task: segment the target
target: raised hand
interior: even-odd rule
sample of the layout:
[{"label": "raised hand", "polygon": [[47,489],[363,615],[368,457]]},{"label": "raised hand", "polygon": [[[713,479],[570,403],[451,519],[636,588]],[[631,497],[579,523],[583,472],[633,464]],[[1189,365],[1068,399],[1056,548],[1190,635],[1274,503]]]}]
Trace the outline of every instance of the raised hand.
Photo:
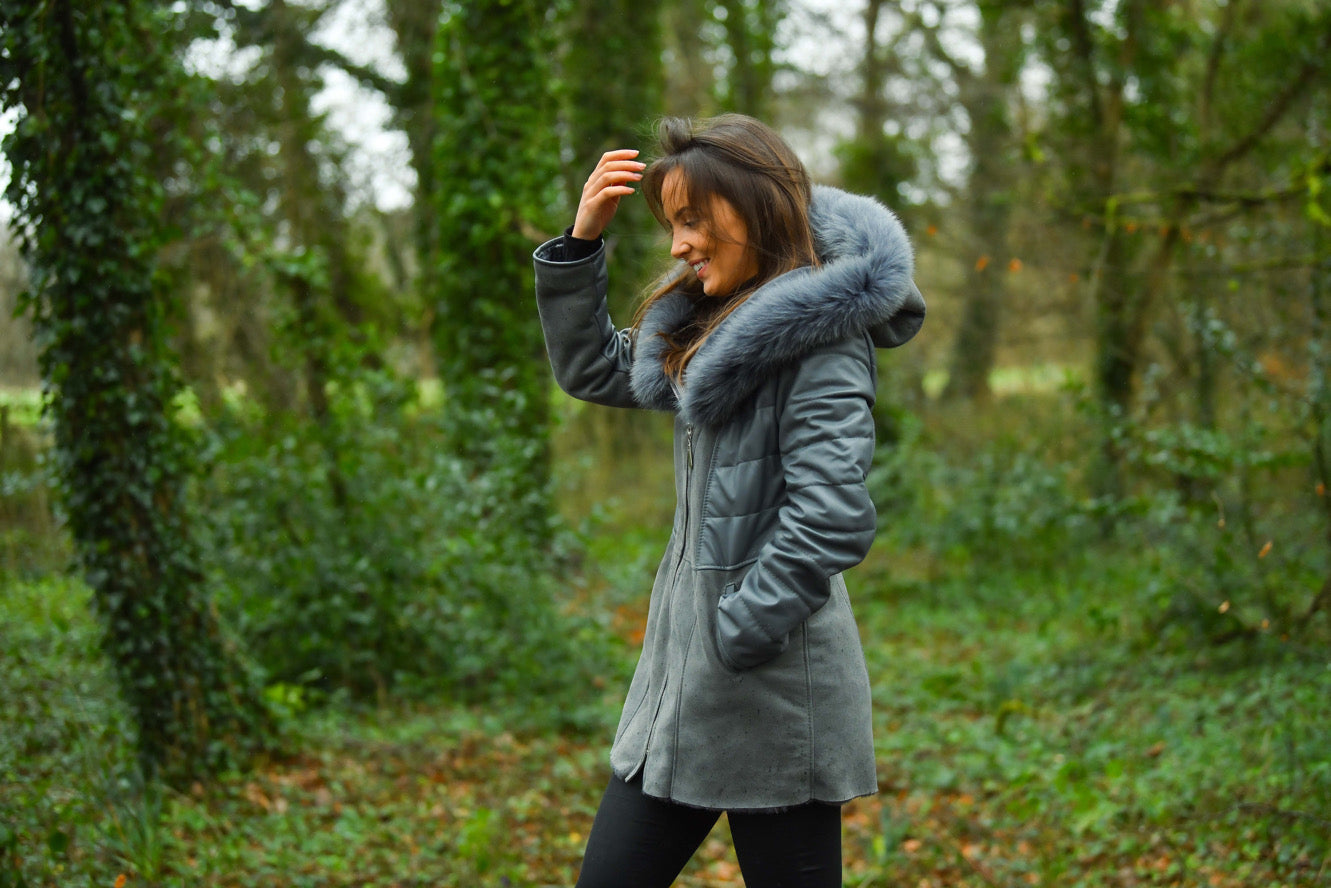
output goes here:
[{"label": "raised hand", "polygon": [[632,184],[641,179],[645,164],[635,159],[640,152],[636,149],[618,149],[607,152],[603,155],[584,186],[572,231],[574,237],[591,240],[600,236],[616,213],[621,198],[634,193]]}]

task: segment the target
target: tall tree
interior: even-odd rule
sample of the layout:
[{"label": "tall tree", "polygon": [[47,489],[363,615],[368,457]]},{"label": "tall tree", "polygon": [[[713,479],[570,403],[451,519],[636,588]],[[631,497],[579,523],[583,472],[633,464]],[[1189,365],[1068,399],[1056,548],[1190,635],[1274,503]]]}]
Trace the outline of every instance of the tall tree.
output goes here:
[{"label": "tall tree", "polygon": [[349,253],[349,226],[339,184],[320,176],[321,162],[312,147],[328,140],[310,106],[317,85],[313,70],[306,60],[304,35],[312,24],[310,11],[289,4],[284,0],[271,0],[262,13],[263,31],[272,42],[269,48],[279,169],[277,193],[282,225],[292,248],[274,266],[278,280],[290,294],[294,318],[285,345],[301,356],[305,400],[327,456],[326,474],[335,506],[344,511],[349,505],[346,483],[338,466],[339,450],[329,390],[338,373],[337,341],[358,335],[362,313],[353,293],[353,273]]},{"label": "tall tree", "polygon": [[[1317,261],[1311,270],[1308,283],[1308,298],[1312,323],[1310,333],[1310,375],[1307,398],[1312,427],[1311,444],[1313,471],[1325,529],[1325,541],[1331,550],[1331,235],[1331,155],[1327,155],[1320,169],[1309,176],[1307,211],[1312,252]],[[1331,570],[1326,577],[1309,610],[1309,616],[1319,610],[1331,611]],[[1314,137],[1319,143],[1325,139],[1325,133],[1315,132]],[[1323,107],[1321,115],[1331,109]],[[1321,128],[1314,122],[1314,131]]]},{"label": "tall tree", "polygon": [[899,132],[889,133],[893,107],[887,95],[889,77],[894,71],[895,44],[907,30],[902,27],[892,39],[885,38],[884,20],[890,7],[896,6],[888,0],[866,0],[861,16],[865,35],[863,54],[859,67],[859,91],[851,103],[855,111],[855,131],[853,137],[837,146],[836,153],[840,161],[840,174],[843,185],[853,191],[875,194],[895,207],[901,200],[900,186],[911,179],[916,171],[915,162]]},{"label": "tall tree", "polygon": [[[1256,158],[1314,92],[1327,84],[1331,52],[1331,16],[1299,2],[1164,5],[1138,0],[1102,4],[1064,0],[1041,8],[1053,17],[1039,31],[1052,41],[1045,57],[1051,62],[1056,133],[1051,138],[1065,166],[1068,200],[1097,235],[1087,258],[1087,289],[1096,312],[1094,388],[1105,419],[1097,492],[1113,497],[1124,492],[1118,427],[1132,412],[1152,314],[1164,299],[1189,230],[1234,213],[1249,215],[1286,189],[1270,177],[1287,175],[1283,164],[1257,163]],[[1266,179],[1265,187],[1251,187],[1253,175]],[[1138,235],[1145,229],[1157,235],[1148,241]]]},{"label": "tall tree", "polygon": [[675,0],[662,4],[664,51],[661,60],[666,80],[665,113],[677,116],[709,116],[717,112],[716,69],[710,54],[710,39],[703,24],[710,20],[710,0]]},{"label": "tall tree", "polygon": [[998,340],[1007,293],[1007,257],[1014,196],[1014,174],[1021,157],[1012,120],[1016,100],[1015,93],[1024,57],[1020,25],[1022,5],[992,0],[978,2],[979,22],[978,39],[984,54],[979,71],[957,61],[938,43],[939,56],[947,61],[959,91],[959,99],[970,124],[965,137],[971,168],[963,195],[974,262],[967,267],[962,314],[955,333],[945,396],[982,400],[990,395],[989,379],[996,361]]},{"label": "tall tree", "polygon": [[[662,60],[663,2],[656,0],[575,0],[563,22],[564,115],[567,125],[569,162],[564,175],[567,207],[576,207],[586,176],[603,151],[623,147],[638,147],[646,151],[650,146],[642,144],[653,118],[662,111],[664,84]],[[636,293],[635,282],[645,283],[645,262],[650,253],[650,235],[656,226],[643,200],[625,201],[617,215],[614,228],[607,232],[607,251],[611,277],[620,293]],[[635,28],[626,31],[623,21],[635,20]]]},{"label": "tall tree", "polygon": [[[439,222],[432,199],[437,190],[434,148],[438,136],[435,76],[436,31],[445,8],[444,0],[382,0],[385,19],[396,39],[396,51],[405,72],[401,80],[389,76],[374,65],[355,62],[339,50],[311,40],[313,21],[336,10],[340,0],[318,5],[272,3],[253,9],[227,3],[227,15],[235,21],[240,44],[253,46],[270,55],[287,70],[306,80],[325,66],[345,73],[365,88],[379,93],[392,111],[394,123],[406,136],[412,170],[416,180],[410,213],[412,237],[404,244],[391,229],[382,234],[388,261],[413,293],[432,291],[433,265],[425,259],[435,251],[440,235]],[[283,22],[302,18],[308,20],[298,27],[285,26]],[[278,93],[278,102],[292,101]]]},{"label": "tall tree", "polygon": [[673,115],[703,117],[722,112],[741,112],[771,122],[775,107],[774,82],[778,66],[778,31],[789,10],[789,0],[676,0],[661,4],[664,45],[658,64],[663,65],[666,81],[665,112]]},{"label": "tall tree", "polygon": [[[162,172],[182,184],[165,206],[171,219],[192,218],[191,237],[172,252],[169,269],[190,292],[190,320],[179,327],[181,350],[191,387],[210,414],[221,408],[221,382],[237,382],[274,417],[309,416],[325,431],[332,421],[331,387],[357,362],[374,367],[383,363],[371,340],[374,326],[402,309],[393,299],[374,305],[364,296],[369,275],[358,264],[338,140],[314,108],[328,61],[309,36],[331,9],[273,0],[261,6],[229,8],[226,17],[210,6],[195,3],[189,22],[194,37],[211,41],[224,34],[246,61],[226,71],[195,72],[191,83],[203,99],[180,124],[193,149],[185,164]],[[333,488],[342,488],[334,469],[329,471]]]},{"label": "tall tree", "polygon": [[[562,81],[567,84],[561,102],[568,144],[564,174],[565,195],[559,224],[569,224],[588,173],[602,152],[624,146],[650,151],[650,123],[663,109],[665,74],[663,66],[665,9],[673,5],[653,0],[574,0],[562,21]],[[631,316],[644,289],[661,268],[665,250],[655,250],[657,227],[644,200],[623,201],[612,226],[605,234],[610,287],[610,314],[622,324]],[[584,415],[591,434],[602,452],[620,454],[639,449],[649,427],[638,417],[620,410],[598,409]],[[624,29],[623,21],[634,20],[635,28]]]},{"label": "tall tree", "polygon": [[531,251],[549,229],[548,213],[557,181],[558,161],[555,108],[549,89],[549,2],[512,0],[499,4],[453,3],[446,6],[438,34],[436,85],[437,139],[433,153],[437,192],[432,199],[439,226],[438,250],[429,260],[435,270],[433,300],[436,310],[433,334],[448,411],[454,430],[453,446],[480,471],[515,485],[498,499],[514,510],[514,521],[539,542],[548,536],[550,462],[549,374],[539,322],[529,300],[532,289]]},{"label": "tall tree", "polygon": [[437,134],[434,76],[435,70],[434,56],[436,35],[444,5],[443,0],[385,0],[388,21],[397,38],[397,48],[407,76],[400,84],[385,80],[374,72],[368,72],[343,63],[343,67],[365,74],[364,81],[381,90],[395,111],[398,124],[406,134],[416,178],[415,198],[413,208],[416,253],[422,269],[426,292],[431,289],[430,280],[435,268],[425,261],[438,243],[438,220],[433,211],[436,191],[434,150]]},{"label": "tall tree", "polygon": [[160,213],[165,191],[153,167],[169,136],[181,79],[169,40],[172,26],[164,7],[144,0],[91,4],[62,0],[36,4],[6,0],[0,8],[0,79],[4,108],[18,110],[17,125],[4,144],[14,172],[8,191],[32,277],[27,303],[44,348],[41,357],[49,411],[55,426],[55,459],[70,529],[104,629],[104,644],[135,718],[142,767],[178,785],[235,762],[264,739],[269,720],[260,698],[219,628],[204,589],[198,549],[191,536],[184,490],[193,470],[191,445],[175,418],[174,402],[180,386],[167,335],[174,301],[158,287],[157,254],[167,235]]},{"label": "tall tree", "polygon": [[769,119],[772,110],[773,84],[776,71],[777,29],[787,11],[788,0],[715,0],[714,14],[721,22],[729,57],[725,78],[721,84],[720,104],[723,109],[747,114],[762,119]]}]

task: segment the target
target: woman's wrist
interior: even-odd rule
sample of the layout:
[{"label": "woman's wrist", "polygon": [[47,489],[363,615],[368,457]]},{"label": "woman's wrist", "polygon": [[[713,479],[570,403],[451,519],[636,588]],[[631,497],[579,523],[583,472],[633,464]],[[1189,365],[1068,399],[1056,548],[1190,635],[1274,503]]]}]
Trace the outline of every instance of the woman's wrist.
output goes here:
[{"label": "woman's wrist", "polygon": [[574,233],[574,227],[570,226],[564,233],[564,255],[566,261],[575,261],[589,257],[601,248],[602,240],[600,234],[593,238],[583,238]]},{"label": "woman's wrist", "polygon": [[592,231],[586,226],[580,227],[580,219],[574,222],[566,232],[569,236],[574,237],[580,240],[591,241],[599,240],[601,233]]}]

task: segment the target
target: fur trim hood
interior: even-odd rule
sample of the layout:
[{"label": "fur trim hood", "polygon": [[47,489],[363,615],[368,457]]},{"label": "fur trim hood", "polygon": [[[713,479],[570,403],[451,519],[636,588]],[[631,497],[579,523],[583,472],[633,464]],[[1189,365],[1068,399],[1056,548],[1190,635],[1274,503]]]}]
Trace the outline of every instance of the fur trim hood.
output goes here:
[{"label": "fur trim hood", "polygon": [[715,329],[690,362],[681,400],[663,369],[662,358],[666,345],[661,335],[680,329],[692,313],[692,302],[682,294],[667,295],[646,314],[639,328],[631,372],[632,391],[641,405],[662,410],[678,410],[689,420],[712,426],[722,425],[772,374],[817,349],[867,332],[880,348],[898,347],[914,336],[923,322],[926,307],[913,279],[913,250],[897,217],[877,201],[826,186],[814,186],[810,217],[821,266],[794,270],[763,285]]}]

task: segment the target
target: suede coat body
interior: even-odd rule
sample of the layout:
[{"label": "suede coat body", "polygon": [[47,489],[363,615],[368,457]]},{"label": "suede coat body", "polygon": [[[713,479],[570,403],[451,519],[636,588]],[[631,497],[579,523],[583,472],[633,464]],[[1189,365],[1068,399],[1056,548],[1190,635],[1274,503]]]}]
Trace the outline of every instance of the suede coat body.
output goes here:
[{"label": "suede coat body", "polygon": [[868,678],[842,571],[862,561],[875,535],[876,516],[864,482],[874,449],[875,347],[899,346],[917,332],[925,309],[915,285],[910,245],[896,217],[873,200],[818,186],[810,212],[821,265],[785,274],[765,284],[713,331],[689,365],[684,386],[675,387],[662,371],[663,338],[689,320],[694,304],[682,294],[668,295],[649,310],[636,332],[615,329],[607,313],[604,249],[578,261],[566,261],[562,238],[544,244],[535,254],[538,305],[555,378],[568,394],[594,403],[674,411],[676,508],[671,535],[652,589],[644,644],[611,750],[611,769],[624,780],[641,773],[645,794],[699,807],[732,810],[778,809],[813,801],[837,803],[876,791]]}]

